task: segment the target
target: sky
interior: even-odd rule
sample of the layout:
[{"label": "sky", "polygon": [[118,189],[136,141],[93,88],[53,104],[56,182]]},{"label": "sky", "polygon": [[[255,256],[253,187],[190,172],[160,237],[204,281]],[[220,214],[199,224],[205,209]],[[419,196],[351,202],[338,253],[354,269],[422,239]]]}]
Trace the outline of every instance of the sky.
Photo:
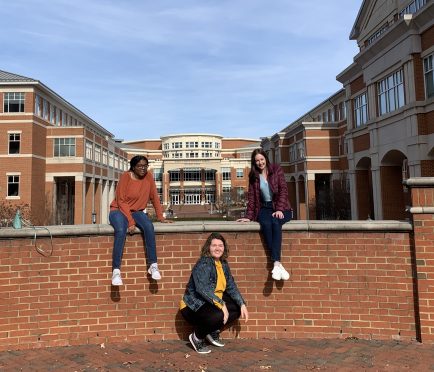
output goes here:
[{"label": "sky", "polygon": [[127,140],[158,138],[163,135],[183,133],[208,133],[231,137],[259,138],[273,135],[343,87],[335,77],[352,63],[358,51],[356,40],[349,40],[349,35],[363,0],[49,0],[15,0],[3,2],[0,8],[0,69],[39,80],[113,134],[115,138]]}]

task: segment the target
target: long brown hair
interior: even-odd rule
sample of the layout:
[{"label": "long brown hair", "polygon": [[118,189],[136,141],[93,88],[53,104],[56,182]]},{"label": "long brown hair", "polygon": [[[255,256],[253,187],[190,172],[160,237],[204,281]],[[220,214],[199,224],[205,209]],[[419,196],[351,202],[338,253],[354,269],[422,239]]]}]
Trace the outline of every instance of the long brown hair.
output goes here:
[{"label": "long brown hair", "polygon": [[254,183],[258,177],[259,171],[256,165],[255,157],[259,154],[263,156],[265,156],[264,157],[266,161],[266,165],[267,169],[269,168],[270,164],[270,162],[268,156],[265,151],[261,148],[258,148],[253,151],[251,155],[251,167],[249,175],[249,183]]},{"label": "long brown hair", "polygon": [[211,243],[213,239],[221,240],[222,241],[224,246],[224,250],[222,255],[220,259],[225,261],[228,257],[229,253],[229,249],[225,239],[221,234],[217,232],[214,232],[209,235],[201,250],[201,257],[211,257],[210,248]]}]

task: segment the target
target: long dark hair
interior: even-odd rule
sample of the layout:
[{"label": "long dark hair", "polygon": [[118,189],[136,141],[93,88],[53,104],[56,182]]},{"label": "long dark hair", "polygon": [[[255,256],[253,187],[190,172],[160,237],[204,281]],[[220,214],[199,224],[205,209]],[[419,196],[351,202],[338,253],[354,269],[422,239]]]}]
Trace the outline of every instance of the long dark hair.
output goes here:
[{"label": "long dark hair", "polygon": [[220,259],[225,261],[228,257],[229,253],[229,249],[225,239],[221,234],[217,232],[214,232],[209,235],[201,250],[201,257],[211,257],[210,248],[211,243],[213,239],[221,240],[223,243],[224,247],[224,251]]},{"label": "long dark hair", "polygon": [[135,155],[130,161],[130,171],[133,171],[133,169],[140,161],[145,160],[148,164],[148,160],[145,156],[141,155]]},{"label": "long dark hair", "polygon": [[258,177],[259,171],[256,165],[255,157],[259,154],[263,156],[265,156],[264,157],[266,161],[266,165],[267,169],[269,168],[270,164],[270,162],[268,156],[265,151],[261,148],[258,148],[253,151],[251,155],[251,167],[249,175],[249,181],[250,183],[254,183]]}]

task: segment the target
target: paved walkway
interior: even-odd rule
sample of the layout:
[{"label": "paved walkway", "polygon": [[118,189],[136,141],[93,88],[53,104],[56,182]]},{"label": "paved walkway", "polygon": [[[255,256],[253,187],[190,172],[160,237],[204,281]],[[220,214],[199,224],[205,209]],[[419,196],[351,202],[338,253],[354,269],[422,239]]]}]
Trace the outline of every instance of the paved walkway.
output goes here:
[{"label": "paved walkway", "polygon": [[214,348],[210,354],[200,355],[193,351],[187,341],[146,342],[131,344],[93,345],[49,348],[32,350],[0,352],[0,371],[154,371],[308,371],[434,371],[434,345],[411,343],[357,340],[348,339],[346,340],[226,340],[225,348]]}]

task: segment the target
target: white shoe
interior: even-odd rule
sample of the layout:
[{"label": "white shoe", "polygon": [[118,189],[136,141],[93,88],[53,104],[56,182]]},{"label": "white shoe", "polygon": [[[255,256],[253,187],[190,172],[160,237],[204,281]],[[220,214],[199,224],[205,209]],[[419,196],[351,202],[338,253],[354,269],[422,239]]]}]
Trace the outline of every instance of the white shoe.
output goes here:
[{"label": "white shoe", "polygon": [[123,285],[123,283],[121,277],[120,269],[115,269],[113,270],[112,279],[112,285],[114,286],[118,286]]},{"label": "white shoe", "polygon": [[272,278],[275,280],[282,280],[282,275],[280,267],[280,265],[274,265],[274,267],[272,271]]},{"label": "white shoe", "polygon": [[161,275],[159,271],[157,263],[154,263],[149,267],[148,272],[152,277],[152,279],[156,280],[160,280],[161,279]]},{"label": "white shoe", "polygon": [[272,271],[272,278],[275,280],[288,280],[290,277],[290,275],[286,270],[281,263],[279,263],[275,265]]},{"label": "white shoe", "polygon": [[289,280],[290,276],[290,275],[283,266],[282,264],[279,264],[281,273],[281,279],[284,280]]}]

